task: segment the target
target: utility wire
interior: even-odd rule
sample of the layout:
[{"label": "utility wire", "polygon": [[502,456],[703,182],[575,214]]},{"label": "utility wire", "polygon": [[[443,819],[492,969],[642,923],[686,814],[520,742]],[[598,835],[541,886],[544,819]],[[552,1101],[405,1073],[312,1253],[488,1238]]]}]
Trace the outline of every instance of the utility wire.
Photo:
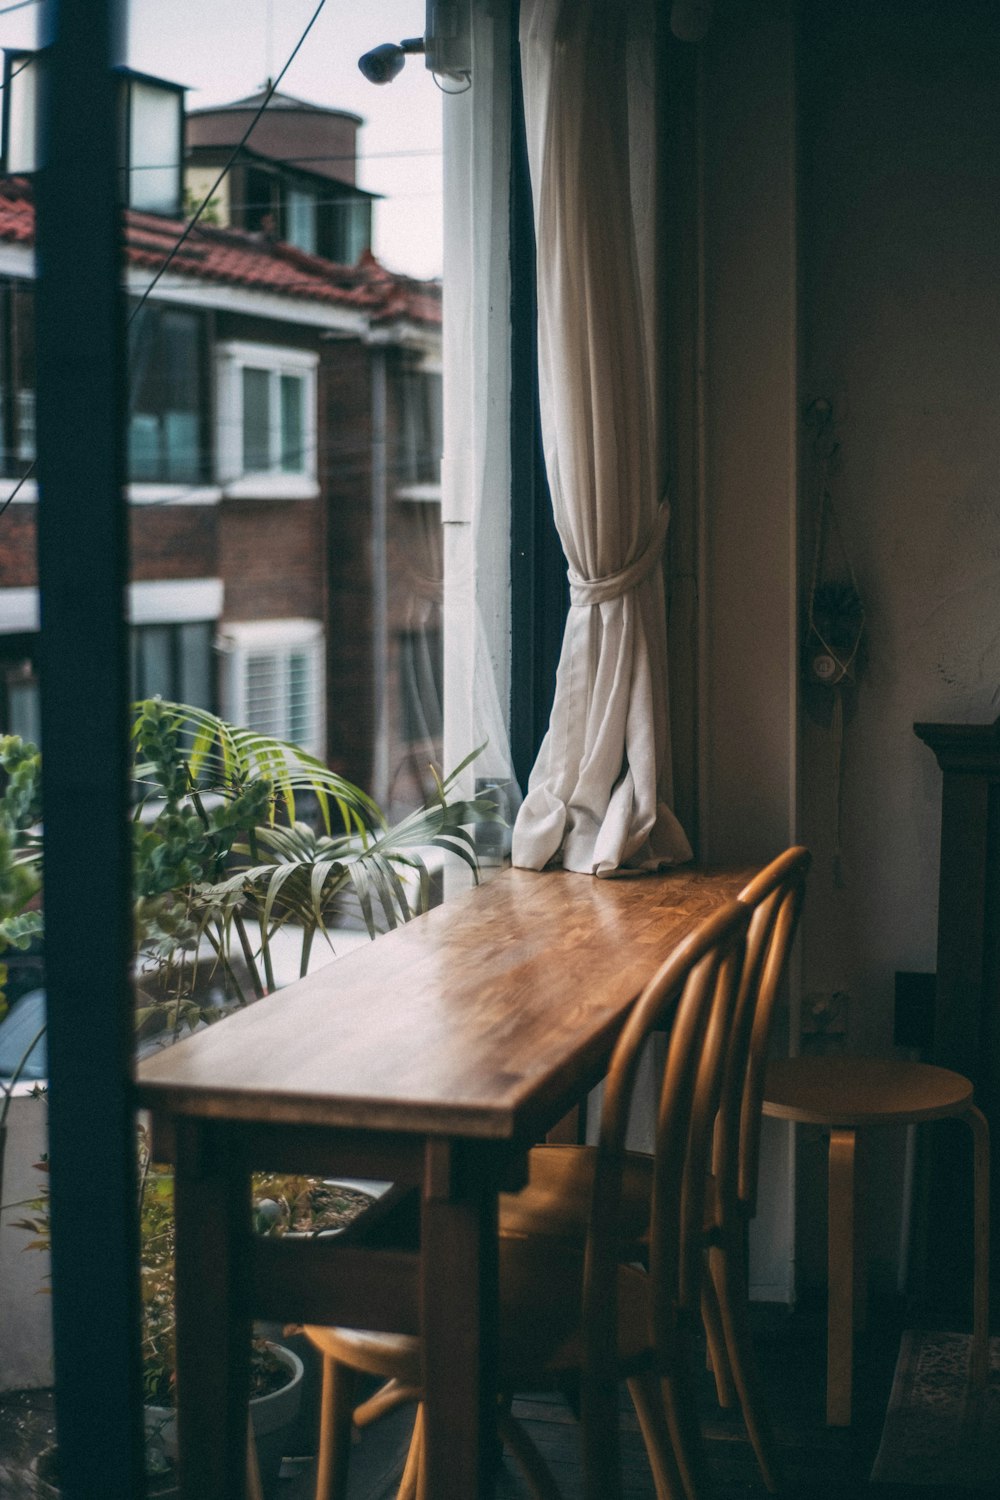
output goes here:
[{"label": "utility wire", "polygon": [[40,3],[40,0],[17,0],[17,3],[9,4],[0,9],[0,16],[26,8],[31,5]]},{"label": "utility wire", "polygon": [[[0,92],[15,78],[29,66],[36,59],[34,53],[10,73],[9,78],[0,83]],[[37,0],[26,0],[26,3],[37,3]],[[3,174],[6,175],[16,175],[14,174]]]}]

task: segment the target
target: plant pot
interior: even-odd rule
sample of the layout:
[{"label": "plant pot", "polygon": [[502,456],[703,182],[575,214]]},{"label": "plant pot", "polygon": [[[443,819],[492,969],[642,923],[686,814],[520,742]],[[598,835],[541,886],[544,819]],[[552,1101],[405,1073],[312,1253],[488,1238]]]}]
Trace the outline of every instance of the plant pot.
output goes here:
[{"label": "plant pot", "polygon": [[[270,1344],[274,1354],[289,1370],[288,1382],[275,1391],[251,1400],[250,1409],[263,1491],[266,1500],[270,1500],[277,1495],[281,1464],[285,1452],[286,1438],[296,1421],[302,1392],[303,1364],[295,1353],[281,1345]],[[146,1405],[144,1409],[148,1455],[161,1455],[172,1470],[177,1464],[176,1412],[172,1407]],[[178,1493],[176,1486],[157,1490],[150,1479],[150,1496],[169,1496]]]}]

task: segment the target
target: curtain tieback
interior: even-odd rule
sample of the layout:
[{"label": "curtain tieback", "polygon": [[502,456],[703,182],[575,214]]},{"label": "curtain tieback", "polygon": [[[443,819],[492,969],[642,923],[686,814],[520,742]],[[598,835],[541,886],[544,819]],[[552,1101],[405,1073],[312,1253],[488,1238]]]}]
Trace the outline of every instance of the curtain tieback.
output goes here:
[{"label": "curtain tieback", "polygon": [[635,560],[616,572],[596,579],[584,579],[569,568],[570,606],[588,606],[608,602],[623,595],[642,582],[651,574],[661,557],[670,515],[669,504],[664,501],[659,506],[649,538],[639,555]]}]

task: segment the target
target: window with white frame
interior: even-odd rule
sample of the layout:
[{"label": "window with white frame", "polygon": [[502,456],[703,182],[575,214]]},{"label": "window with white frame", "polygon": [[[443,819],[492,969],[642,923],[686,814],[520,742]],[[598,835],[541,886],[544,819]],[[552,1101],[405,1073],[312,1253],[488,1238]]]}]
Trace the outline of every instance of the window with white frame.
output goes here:
[{"label": "window with white frame", "polygon": [[318,493],[316,454],[316,377],[318,354],[263,344],[225,343],[219,348],[219,478],[227,494],[238,497],[312,498]]},{"label": "window with white frame", "polygon": [[293,743],[322,758],[325,749],[323,628],[321,622],[305,619],[285,619],[226,624],[219,639],[224,665],[224,716],[252,730]]}]

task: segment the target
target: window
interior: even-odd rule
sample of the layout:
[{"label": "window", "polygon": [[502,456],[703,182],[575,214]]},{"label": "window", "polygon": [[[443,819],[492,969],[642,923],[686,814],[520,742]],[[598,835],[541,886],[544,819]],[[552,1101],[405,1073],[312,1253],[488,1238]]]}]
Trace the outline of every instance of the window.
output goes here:
[{"label": "window", "polygon": [[317,254],[316,213],[316,201],[315,194],[303,189],[293,187],[288,190],[287,196],[285,238],[287,242],[311,254]]},{"label": "window", "polygon": [[371,248],[372,236],[372,205],[370,197],[366,195],[348,196],[346,189],[337,184],[335,188],[337,196],[330,206],[331,227],[328,257],[347,266],[356,264],[365,250]]},{"label": "window", "polygon": [[[185,88],[163,80],[140,75],[127,68],[119,68],[121,157],[124,180],[122,199],[131,208],[160,214],[179,215],[182,198],[183,114]],[[36,172],[39,162],[39,60],[30,53],[5,50],[4,104],[5,108],[4,169],[8,174]]]},{"label": "window", "polygon": [[202,413],[207,401],[201,319],[197,313],[146,302],[130,329],[130,384],[128,434],[128,475],[133,482],[160,482],[192,485],[201,482],[205,471]]},{"label": "window", "polygon": [[220,480],[230,495],[309,499],[317,494],[315,420],[317,355],[265,345],[226,344],[219,351]]},{"label": "window", "polygon": [[35,456],[35,371],[34,298],[31,284],[12,281],[0,284],[0,435],[2,439],[2,472],[7,475],[23,475]]},{"label": "window", "polygon": [[35,653],[37,649],[37,637],[10,637],[4,639],[2,645],[3,660],[0,664],[0,733],[15,735],[36,744],[40,739],[38,680],[35,671]]},{"label": "window", "polygon": [[152,213],[174,215],[179,214],[182,194],[182,159],[184,90],[159,80],[140,78],[126,73],[123,79],[123,122],[126,132],[124,157],[128,176],[125,198],[130,207]]},{"label": "window", "polygon": [[131,635],[131,696],[133,701],[156,696],[210,710],[215,708],[213,645],[216,626],[214,621],[134,625]]},{"label": "window", "polygon": [[322,756],[325,750],[323,629],[320,621],[292,619],[226,624],[220,643],[226,664],[224,715],[256,732],[292,742],[311,753]]},{"label": "window", "polygon": [[442,377],[440,372],[420,367],[405,358],[394,369],[389,383],[393,440],[390,479],[398,498],[440,498],[440,472],[442,448]]}]

